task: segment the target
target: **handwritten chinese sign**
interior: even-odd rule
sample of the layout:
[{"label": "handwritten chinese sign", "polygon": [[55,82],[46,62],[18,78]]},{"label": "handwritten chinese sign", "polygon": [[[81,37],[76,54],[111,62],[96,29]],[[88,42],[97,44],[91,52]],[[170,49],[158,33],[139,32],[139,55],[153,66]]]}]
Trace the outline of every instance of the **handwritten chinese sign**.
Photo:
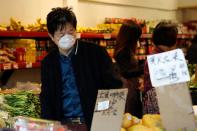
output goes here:
[{"label": "handwritten chinese sign", "polygon": [[112,115],[116,116],[118,113],[117,107],[116,106],[118,102],[125,102],[126,100],[127,92],[124,90],[116,89],[114,90],[99,90],[99,94],[98,92],[97,98],[98,102],[96,104],[95,112],[100,112],[102,116],[103,115],[107,115],[105,116],[109,115],[108,116]]},{"label": "handwritten chinese sign", "polygon": [[[126,100],[128,92],[128,90],[127,88],[123,88],[121,89],[116,89],[104,90],[100,90],[98,91],[96,103],[94,113],[91,127],[91,131],[120,131],[121,125],[122,117],[124,113]],[[112,125],[111,123],[113,123],[113,127]]]},{"label": "handwritten chinese sign", "polygon": [[151,82],[154,87],[158,87],[166,85],[168,85],[185,82],[190,80],[190,78],[187,65],[185,59],[184,55],[181,49],[177,49],[175,50],[174,50],[162,53],[151,55],[147,56],[149,70],[150,74]]}]

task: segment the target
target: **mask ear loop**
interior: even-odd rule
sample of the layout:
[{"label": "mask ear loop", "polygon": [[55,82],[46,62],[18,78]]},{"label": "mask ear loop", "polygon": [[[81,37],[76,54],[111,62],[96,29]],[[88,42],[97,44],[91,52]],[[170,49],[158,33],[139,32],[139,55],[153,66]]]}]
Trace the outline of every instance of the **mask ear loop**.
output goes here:
[{"label": "mask ear loop", "polygon": [[78,40],[76,41],[77,43],[76,44],[75,55],[77,54],[78,48]]}]

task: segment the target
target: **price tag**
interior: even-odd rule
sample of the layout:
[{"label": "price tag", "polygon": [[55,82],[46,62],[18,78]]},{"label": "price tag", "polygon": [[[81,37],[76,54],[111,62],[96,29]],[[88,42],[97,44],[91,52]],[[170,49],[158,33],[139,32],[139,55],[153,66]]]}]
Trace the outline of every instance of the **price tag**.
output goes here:
[{"label": "price tag", "polygon": [[80,39],[81,37],[81,33],[77,33],[76,36],[77,39]]},{"label": "price tag", "polygon": [[26,68],[32,68],[32,63],[26,63]]},{"label": "price tag", "polygon": [[22,126],[18,128],[18,131],[28,131],[28,129],[24,127],[22,127]]},{"label": "price tag", "polygon": [[13,63],[13,69],[18,69],[19,67],[17,63]]},{"label": "price tag", "polygon": [[178,49],[174,50],[166,52],[153,55],[150,55],[147,57],[149,70],[150,74],[151,82],[154,87],[158,87],[168,85],[175,84],[188,81],[190,80],[190,76],[188,70],[188,69],[184,55],[181,49]]},{"label": "price tag", "polygon": [[105,40],[106,39],[111,39],[111,34],[103,34]]},{"label": "price tag", "polygon": [[3,64],[3,70],[10,70],[11,68],[11,63],[7,63]]},{"label": "price tag", "polygon": [[107,101],[98,102],[98,106],[97,111],[100,111],[105,110],[109,108],[109,100],[105,100]]},{"label": "price tag", "polygon": [[182,34],[180,35],[182,39],[186,38],[186,35]]},{"label": "price tag", "polygon": [[145,38],[151,38],[153,36],[150,34],[142,34],[142,36],[140,37]]},{"label": "price tag", "polygon": [[193,105],[194,114],[197,115],[197,105],[195,105],[194,107]]}]

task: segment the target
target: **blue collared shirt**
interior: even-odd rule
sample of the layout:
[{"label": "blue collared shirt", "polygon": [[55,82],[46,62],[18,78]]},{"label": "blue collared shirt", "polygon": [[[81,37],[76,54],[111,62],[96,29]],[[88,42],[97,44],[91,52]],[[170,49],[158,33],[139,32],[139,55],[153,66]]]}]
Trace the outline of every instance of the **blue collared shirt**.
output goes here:
[{"label": "blue collared shirt", "polygon": [[63,101],[63,104],[64,118],[77,117],[83,117],[82,107],[81,106],[79,94],[78,89],[76,83],[74,72],[72,66],[71,56],[75,54],[72,51],[71,53],[68,57],[66,56],[60,55],[60,59],[61,71],[62,78],[61,83],[63,87],[62,97]]}]

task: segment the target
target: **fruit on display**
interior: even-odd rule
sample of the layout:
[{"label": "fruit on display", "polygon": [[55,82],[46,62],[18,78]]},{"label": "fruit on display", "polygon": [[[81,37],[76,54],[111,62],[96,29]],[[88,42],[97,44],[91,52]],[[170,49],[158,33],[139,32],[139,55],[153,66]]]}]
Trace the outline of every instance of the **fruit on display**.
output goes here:
[{"label": "fruit on display", "polygon": [[[82,33],[118,33],[120,26],[126,21],[134,21],[139,24],[142,28],[142,32],[145,33],[152,33],[152,32],[154,28],[161,20],[148,20],[133,18],[105,18],[105,19],[104,23],[100,24],[99,24],[95,27],[84,27],[78,26],[77,28],[77,32]],[[0,24],[0,30],[3,31],[42,31],[47,31],[46,22],[47,21],[43,21],[41,18],[37,18],[35,23],[26,25],[22,24],[23,23],[19,20],[14,19],[16,18],[11,17],[10,20],[10,25]],[[185,34],[190,33],[188,30],[187,26],[184,25],[180,23],[178,25],[178,29],[180,34],[183,33]],[[194,34],[193,32],[192,34]]]},{"label": "fruit on display", "polygon": [[2,48],[4,49],[0,49],[0,63],[5,63],[9,62],[10,63],[14,62],[15,58],[15,56],[14,56],[12,51],[8,48]]},{"label": "fruit on display", "polygon": [[85,27],[77,26],[77,32],[82,33],[99,33],[99,29],[94,27]]},{"label": "fruit on display", "polygon": [[133,125],[132,122],[132,115],[130,113],[126,113],[123,115],[122,126],[123,128],[127,128]]},{"label": "fruit on display", "polygon": [[123,116],[122,122],[121,131],[163,131],[163,127],[161,121],[160,115],[156,114],[146,114],[141,118],[143,119],[140,119],[134,116],[129,113],[125,113]]},{"label": "fruit on display", "polygon": [[112,27],[108,27],[100,25],[96,27],[85,27],[77,26],[77,32],[80,33],[113,33],[114,29],[110,28]]},{"label": "fruit on display", "polygon": [[7,31],[7,25],[3,24],[0,24],[0,31]]},{"label": "fruit on display", "polygon": [[122,127],[126,129],[132,126],[132,125],[139,124],[141,122],[140,119],[134,116],[133,117],[130,113],[126,113],[123,115],[122,126]]},{"label": "fruit on display", "polygon": [[188,68],[190,76],[191,76],[192,78],[193,74],[195,74],[195,69],[196,65],[194,64],[188,64]]},{"label": "fruit on display", "polygon": [[137,125],[134,125],[128,128],[127,131],[153,131],[153,130],[145,126],[140,124],[135,124]]},{"label": "fruit on display", "polygon": [[126,131],[126,129],[125,128],[121,128],[121,131]]},{"label": "fruit on display", "polygon": [[10,20],[10,26],[7,27],[8,30],[21,31],[25,30],[24,29],[24,25],[22,25],[21,21],[15,19],[11,17]]},{"label": "fruit on display", "polygon": [[196,80],[195,79],[195,74],[193,74],[191,78],[192,81]]},{"label": "fruit on display", "polygon": [[4,120],[2,119],[4,118],[0,118],[0,128],[6,127],[6,124]]},{"label": "fruit on display", "polygon": [[101,29],[105,31],[105,33],[112,33],[117,34],[122,24],[99,24],[98,23],[97,28]]},{"label": "fruit on display", "polygon": [[37,18],[35,23],[33,24],[29,24],[26,29],[28,31],[35,31],[42,32],[47,31],[46,22],[41,20],[41,18]]},{"label": "fruit on display", "polygon": [[9,25],[1,24],[0,25],[0,31],[47,31],[46,22],[41,20],[41,18],[37,18],[35,23],[26,25],[22,24],[22,22],[21,21],[16,19],[12,17],[10,19],[10,23]]},{"label": "fruit on display", "polygon": [[145,114],[142,118],[142,123],[145,127],[146,126],[150,128],[157,127],[162,127],[161,119],[160,115],[156,114],[152,115],[153,114]]}]

